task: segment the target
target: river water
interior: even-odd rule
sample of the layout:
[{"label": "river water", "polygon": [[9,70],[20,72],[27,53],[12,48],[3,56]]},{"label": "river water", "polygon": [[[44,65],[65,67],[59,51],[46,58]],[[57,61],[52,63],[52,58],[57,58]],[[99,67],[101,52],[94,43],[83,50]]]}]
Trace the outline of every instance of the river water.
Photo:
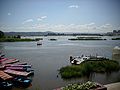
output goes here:
[{"label": "river water", "polygon": [[[88,78],[86,77],[68,80],[65,80],[61,79],[60,75],[58,75],[59,72],[58,71],[61,67],[65,66],[70,65],[69,61],[69,57],[70,55],[79,56],[83,54],[88,55],[99,55],[107,57],[112,58],[112,51],[115,46],[120,46],[120,40],[110,40],[109,38],[111,37],[104,37],[108,39],[106,40],[94,41],[93,40],[87,41],[69,41],[68,38],[72,38],[72,36],[49,36],[45,37],[41,37],[44,39],[42,41],[43,45],[41,46],[37,46],[36,42],[8,42],[0,43],[0,51],[1,51],[6,54],[6,57],[10,57],[17,58],[22,62],[23,61],[28,62],[28,64],[32,64],[35,71],[34,74],[35,72],[34,76],[30,77],[32,78],[32,86],[26,89],[15,88],[12,90],[52,90],[55,88],[59,87],[64,86],[70,83],[80,82],[84,82],[90,80],[98,82],[103,84],[107,84],[113,82],[117,82],[119,79],[120,81],[119,75],[120,77],[120,72],[114,72],[110,74],[94,74],[90,77]],[[53,41],[47,40],[51,38],[56,38],[57,40],[58,41]],[[26,37],[29,38],[37,38],[35,37]]]}]

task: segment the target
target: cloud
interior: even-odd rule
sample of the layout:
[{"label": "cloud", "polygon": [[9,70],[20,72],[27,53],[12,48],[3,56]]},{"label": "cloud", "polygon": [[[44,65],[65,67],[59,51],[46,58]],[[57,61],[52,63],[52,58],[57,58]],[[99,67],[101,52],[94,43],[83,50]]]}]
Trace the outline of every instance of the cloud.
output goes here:
[{"label": "cloud", "polygon": [[43,21],[42,20],[47,18],[47,16],[42,16],[36,19],[39,21]]},{"label": "cloud", "polygon": [[25,20],[22,24],[29,23],[29,22],[33,22],[33,19],[27,19],[29,20]]},{"label": "cloud", "polygon": [[79,6],[77,5],[72,5],[68,6],[68,8],[79,8]]},{"label": "cloud", "polygon": [[10,13],[6,14],[9,16],[12,14]]}]

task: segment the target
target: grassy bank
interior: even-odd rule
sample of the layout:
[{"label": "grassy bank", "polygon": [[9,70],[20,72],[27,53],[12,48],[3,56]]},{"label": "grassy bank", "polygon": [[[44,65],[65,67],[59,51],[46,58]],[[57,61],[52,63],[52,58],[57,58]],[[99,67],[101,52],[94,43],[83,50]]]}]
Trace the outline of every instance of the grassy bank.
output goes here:
[{"label": "grassy bank", "polygon": [[67,40],[105,40],[107,39],[103,39],[100,37],[76,37],[78,38],[73,38]]},{"label": "grassy bank", "polygon": [[62,78],[66,79],[80,77],[84,76],[88,76],[91,74],[89,73],[95,72],[99,73],[103,72],[101,73],[107,72],[118,71],[120,68],[119,63],[117,61],[109,60],[104,60],[102,61],[88,61],[84,62],[79,65],[74,65],[63,67],[60,69],[60,73]]},{"label": "grassy bank", "polygon": [[30,41],[35,41],[35,39],[26,39],[14,38],[0,38],[0,42],[17,42]]}]

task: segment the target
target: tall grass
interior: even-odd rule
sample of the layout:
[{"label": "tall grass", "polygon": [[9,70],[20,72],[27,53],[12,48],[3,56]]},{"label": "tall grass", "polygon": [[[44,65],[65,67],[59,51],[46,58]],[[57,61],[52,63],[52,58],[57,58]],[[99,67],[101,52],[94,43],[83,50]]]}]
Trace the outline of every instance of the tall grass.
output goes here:
[{"label": "tall grass", "polygon": [[120,68],[119,63],[117,61],[109,60],[104,60],[100,61],[88,61],[84,62],[79,65],[74,65],[63,67],[60,69],[60,73],[62,78],[68,79],[69,78],[73,78],[85,76],[89,76],[90,74],[90,73],[94,72],[101,73],[102,72],[103,73],[107,72],[118,71]]}]

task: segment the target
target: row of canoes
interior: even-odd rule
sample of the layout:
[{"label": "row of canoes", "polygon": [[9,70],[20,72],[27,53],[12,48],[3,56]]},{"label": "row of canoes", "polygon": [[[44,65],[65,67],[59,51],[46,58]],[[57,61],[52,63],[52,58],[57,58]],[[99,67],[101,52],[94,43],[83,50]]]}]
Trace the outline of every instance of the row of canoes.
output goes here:
[{"label": "row of canoes", "polygon": [[34,74],[34,70],[30,69],[32,68],[32,65],[29,65],[25,62],[21,62],[17,59],[13,58],[4,58],[4,55],[0,54],[0,90],[5,90],[9,89],[8,90],[12,88],[13,86],[18,87],[28,87],[31,83],[31,79],[26,78],[30,75]]}]

